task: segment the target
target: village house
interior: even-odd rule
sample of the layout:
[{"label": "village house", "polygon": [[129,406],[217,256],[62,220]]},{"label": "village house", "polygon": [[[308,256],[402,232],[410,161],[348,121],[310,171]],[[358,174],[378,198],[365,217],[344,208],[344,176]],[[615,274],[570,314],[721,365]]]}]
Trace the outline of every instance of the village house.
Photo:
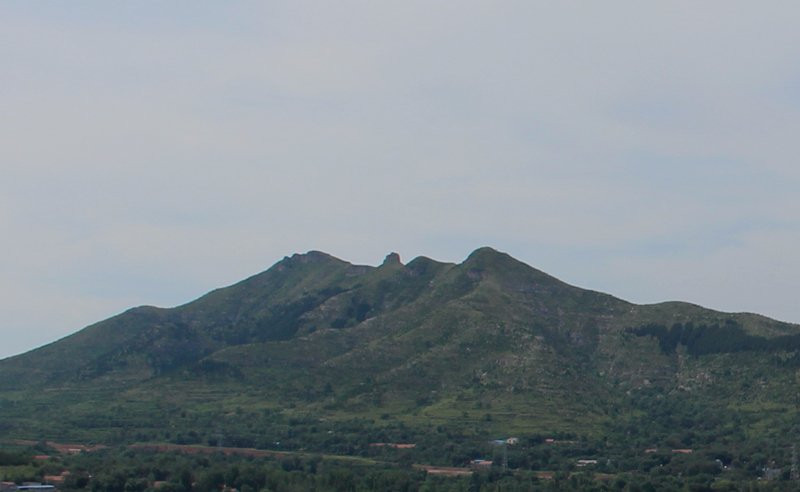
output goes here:
[{"label": "village house", "polygon": [[557,444],[564,445],[573,444],[577,444],[578,441],[572,440],[557,440],[553,438],[547,438],[543,441],[548,444]]},{"label": "village house", "polygon": [[58,475],[45,475],[43,478],[44,482],[48,484],[57,485],[55,486],[63,485],[66,479],[70,475],[70,471],[64,470]]},{"label": "village house", "polygon": [[55,490],[55,486],[47,484],[42,484],[38,482],[25,482],[21,485],[16,485],[14,488],[8,490],[24,491],[46,492]]},{"label": "village house", "polygon": [[477,470],[480,469],[488,469],[492,467],[493,461],[489,460],[479,459],[475,459],[470,461],[470,467]]}]

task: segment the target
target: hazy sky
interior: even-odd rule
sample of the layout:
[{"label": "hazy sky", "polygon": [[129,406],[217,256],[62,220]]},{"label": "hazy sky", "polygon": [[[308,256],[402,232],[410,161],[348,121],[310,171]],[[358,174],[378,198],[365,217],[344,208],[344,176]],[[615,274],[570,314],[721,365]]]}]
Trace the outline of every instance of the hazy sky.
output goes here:
[{"label": "hazy sky", "polygon": [[355,263],[378,264],[389,251],[459,262],[478,246],[489,245],[573,284],[607,292],[635,302],[686,300],[725,311],[752,311],[800,323],[800,35],[798,2],[567,2],[504,1],[292,2],[191,1],[59,2],[3,1],[0,11],[0,357],[26,351],[138,304],[176,305],[260,271],[289,254],[317,248]]}]

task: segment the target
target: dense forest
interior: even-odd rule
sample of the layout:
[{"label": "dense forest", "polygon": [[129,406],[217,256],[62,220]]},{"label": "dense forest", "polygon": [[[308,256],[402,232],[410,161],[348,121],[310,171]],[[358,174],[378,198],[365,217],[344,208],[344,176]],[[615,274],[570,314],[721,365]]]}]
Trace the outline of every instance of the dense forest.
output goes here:
[{"label": "dense forest", "polygon": [[[674,324],[669,328],[661,324],[649,324],[636,328],[631,328],[626,331],[639,336],[652,336],[656,338],[663,353],[668,354],[674,353],[679,346],[684,347],[687,353],[694,356],[751,351],[758,352],[791,352],[800,351],[800,334],[785,335],[769,338],[749,334],[733,320],[726,320],[724,324],[715,323],[710,325],[704,324],[695,325],[691,322]],[[800,361],[796,357],[791,359],[792,363],[796,364]]]}]

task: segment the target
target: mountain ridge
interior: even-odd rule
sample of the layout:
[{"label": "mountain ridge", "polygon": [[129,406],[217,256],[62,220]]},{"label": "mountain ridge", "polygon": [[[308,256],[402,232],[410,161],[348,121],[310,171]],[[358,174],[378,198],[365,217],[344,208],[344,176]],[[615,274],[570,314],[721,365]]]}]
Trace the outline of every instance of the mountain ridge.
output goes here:
[{"label": "mountain ridge", "polygon": [[699,395],[714,395],[719,401],[702,403],[718,411],[760,401],[784,409],[800,362],[800,327],[752,314],[723,313],[676,301],[640,306],[611,295],[574,286],[486,246],[476,250],[460,263],[443,263],[420,255],[405,264],[391,252],[379,266],[355,265],[317,250],[285,257],[266,270],[171,309],[140,305],[26,354],[0,360],[0,415],[7,428],[0,435],[88,438],[102,442],[123,439],[125,428],[137,428],[142,440],[175,439],[172,427],[210,439],[210,430],[179,417],[188,414],[212,427],[232,413],[244,412],[256,427],[247,431],[230,422],[244,443],[254,444],[275,418],[368,419],[376,429],[395,421],[421,432],[431,426],[458,427],[460,433],[576,432],[593,437],[654,411],[651,398],[679,398],[691,412]]},{"label": "mountain ridge", "polygon": [[[615,296],[598,291],[576,287],[485,245],[475,250],[460,264],[439,262],[420,255],[403,265],[397,253],[390,253],[380,266],[356,265],[321,251],[314,250],[285,257],[265,270],[228,286],[214,289],[192,301],[170,308],[145,305],[130,308],[108,319],[94,323],[77,332],[22,354],[0,359],[0,363],[16,359],[68,340],[86,331],[90,332],[100,325],[131,316],[144,316],[150,318],[193,310],[203,304],[218,304],[219,298],[242,295],[241,291],[260,289],[273,289],[277,286],[265,278],[271,275],[288,270],[323,264],[327,266],[345,269],[344,275],[354,277],[388,268],[396,268],[410,276],[421,274],[429,268],[455,268],[466,269],[466,276],[474,281],[485,280],[480,276],[502,273],[506,274],[504,287],[536,295],[546,294],[554,288],[559,295],[599,296],[611,303],[621,303],[634,310],[661,309],[675,309],[685,312],[685,316],[713,313],[720,317],[729,316],[747,317],[767,325],[781,325],[786,330],[777,330],[775,334],[786,333],[790,326],[799,326],[792,323],[781,322],[756,313],[715,311],[697,304],[681,301],[667,301],[645,304],[635,304]],[[512,285],[515,281],[506,277],[515,270],[527,270],[534,280],[517,276],[517,285]],[[331,274],[331,268],[327,268],[321,273]],[[262,298],[257,301],[270,302],[269,298]],[[486,281],[499,281],[495,278]],[[312,277],[312,281],[321,279]],[[343,274],[339,271],[333,274]]]}]

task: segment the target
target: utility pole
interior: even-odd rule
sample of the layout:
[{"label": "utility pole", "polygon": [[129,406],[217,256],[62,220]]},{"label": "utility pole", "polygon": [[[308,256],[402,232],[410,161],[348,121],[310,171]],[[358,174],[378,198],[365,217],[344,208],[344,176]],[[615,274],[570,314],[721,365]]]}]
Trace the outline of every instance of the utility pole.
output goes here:
[{"label": "utility pole", "polygon": [[797,481],[800,477],[800,470],[798,467],[798,458],[797,453],[796,446],[794,443],[792,446],[791,469],[790,477],[792,481]]}]

